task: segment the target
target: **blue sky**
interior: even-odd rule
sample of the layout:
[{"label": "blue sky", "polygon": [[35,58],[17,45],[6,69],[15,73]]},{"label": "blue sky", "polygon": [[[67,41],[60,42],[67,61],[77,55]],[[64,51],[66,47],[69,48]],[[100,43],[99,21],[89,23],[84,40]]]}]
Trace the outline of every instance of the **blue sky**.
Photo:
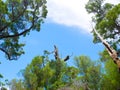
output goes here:
[{"label": "blue sky", "polygon": [[73,56],[86,55],[90,57],[94,60],[97,60],[99,56],[98,55],[99,51],[102,51],[103,47],[102,48],[102,44],[93,44],[92,41],[92,36],[90,34],[84,33],[80,33],[79,31],[80,29],[73,27],[68,27],[66,26],[53,23],[44,23],[42,26],[41,31],[39,32],[31,32],[31,34],[25,38],[20,41],[22,41],[26,43],[26,44],[25,48],[24,46],[25,54],[20,57],[17,61],[9,61],[4,58],[4,54],[1,55],[0,59],[2,63],[0,66],[0,71],[4,76],[6,78],[10,80],[10,79],[15,78],[19,78],[19,74],[18,73],[20,70],[25,68],[31,61],[35,56],[39,55],[43,55],[43,51],[46,50],[53,51],[54,49],[53,45],[55,45],[59,48],[60,56],[64,58],[67,55],[71,55],[73,52],[73,55],[69,61],[67,63],[71,64],[72,66],[73,62],[72,59],[75,57]]},{"label": "blue sky", "polygon": [[[10,80],[14,78],[19,78],[18,72],[22,69],[24,69],[31,61],[35,56],[39,55],[43,55],[43,52],[44,50],[53,51],[54,47],[52,46],[56,45],[59,48],[60,56],[64,58],[67,55],[71,55],[72,52],[73,54],[73,55],[69,61],[66,63],[69,63],[71,66],[73,63],[72,59],[73,61],[74,56],[84,55],[88,56],[92,59],[95,60],[99,59],[99,57],[98,53],[104,49],[102,48],[104,48],[102,44],[94,44],[92,40],[94,39],[90,33],[91,29],[90,24],[90,17],[86,12],[84,8],[84,4],[85,4],[87,0],[86,1],[80,0],[70,0],[72,1],[66,0],[67,1],[62,0],[58,1],[59,0],[49,0],[48,4],[48,12],[49,10],[48,16],[44,24],[42,24],[40,32],[34,32],[32,31],[29,36],[26,37],[21,39],[21,43],[22,42],[26,44],[25,48],[24,46],[25,54],[20,57],[17,61],[9,61],[5,58],[3,53],[1,51],[0,56],[0,60],[2,63],[0,66],[0,73],[2,73],[3,74],[5,79],[9,79]],[[69,4],[66,3],[70,2],[69,3]]]}]

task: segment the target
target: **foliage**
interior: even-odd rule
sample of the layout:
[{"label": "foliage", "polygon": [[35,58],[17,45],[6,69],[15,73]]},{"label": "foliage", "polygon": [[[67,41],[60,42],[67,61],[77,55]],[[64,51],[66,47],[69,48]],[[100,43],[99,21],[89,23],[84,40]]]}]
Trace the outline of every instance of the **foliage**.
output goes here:
[{"label": "foliage", "polygon": [[63,87],[67,85],[68,86],[72,85],[72,83],[73,79],[77,77],[77,71],[78,71],[75,67],[69,66],[67,66],[65,62],[62,60],[52,60],[54,59],[50,60],[48,56],[47,54],[46,56],[46,52],[44,56],[36,56],[29,65],[28,64],[23,73],[25,88],[26,86],[27,90],[38,90],[38,88],[40,89],[45,88],[47,90],[57,90],[59,88]]},{"label": "foliage", "polygon": [[[61,60],[61,65],[60,67],[60,63],[57,62],[59,61],[54,61],[54,65],[52,63],[52,67],[53,66],[56,66],[51,68],[56,72],[54,72],[54,76],[52,76],[50,83],[51,81],[51,89],[49,90],[54,90],[52,89],[57,90],[59,88],[67,86],[71,86],[73,82],[74,78],[78,77],[77,76],[78,71],[75,67],[69,66],[68,66],[62,61]],[[53,61],[51,62],[53,63]]]},{"label": "foliage", "polygon": [[104,72],[102,76],[101,85],[101,89],[104,90],[115,90],[120,89],[120,86],[119,88],[120,84],[120,77],[119,79],[120,75],[117,65],[113,62],[113,61],[111,57],[110,58],[107,52],[105,55],[105,51],[103,52],[101,52],[101,57],[100,57],[103,62],[104,66]]},{"label": "foliage", "polygon": [[[79,70],[79,76],[77,80],[75,81],[74,85],[76,84],[78,88],[82,88],[82,90],[89,90],[87,89],[95,90],[99,90],[100,86],[101,74],[101,65],[98,63],[96,63],[92,61],[91,60],[89,57],[85,56],[78,56],[80,57],[75,57],[75,64],[76,66]],[[77,82],[79,83],[77,83],[75,82]]]},{"label": "foliage", "polygon": [[[118,55],[119,55],[120,47],[119,48],[120,42],[120,4],[115,5],[108,3],[104,3],[103,1],[105,0],[89,0],[87,4],[86,5],[86,9],[88,13],[93,14],[92,20],[95,24],[95,28],[98,32],[99,33],[100,33],[103,38],[104,36],[104,40],[105,38],[113,48],[118,51]],[[104,51],[100,53],[100,60],[104,63],[102,64],[104,68],[104,70],[103,71],[101,83],[100,82],[101,88],[103,90],[119,90],[120,88],[120,78],[119,80],[120,74],[118,73],[118,69],[116,65],[113,61],[111,57],[108,54],[106,50],[104,50]],[[96,43],[101,41],[97,37],[94,32],[93,34],[94,36],[94,40],[92,40]]]},{"label": "foliage", "polygon": [[[49,77],[49,72],[51,71],[47,70],[49,71],[44,70],[46,71],[43,70],[44,66],[43,61],[43,57],[38,56],[36,57],[32,60],[31,64],[27,65],[27,66],[23,74],[23,75],[25,79],[25,82],[24,80],[27,89],[30,90],[37,90],[37,87],[41,87],[39,86],[43,87],[45,79],[44,76],[45,78],[44,74],[48,72],[47,76],[48,75]],[[47,80],[47,77],[46,78]]]},{"label": "foliage", "polygon": [[7,58],[7,59],[12,60],[16,60],[22,54],[24,54],[23,48],[24,44],[19,42],[20,36],[22,36],[24,37],[29,34],[31,30],[41,31],[40,30],[41,23],[43,23],[44,17],[45,19],[47,14],[46,5],[46,0],[0,0],[0,41],[1,39],[0,46],[0,50],[4,52]]},{"label": "foliage", "polygon": [[26,90],[24,86],[24,84],[22,80],[13,79],[10,83],[9,81],[9,85],[8,83],[10,90]]},{"label": "foliage", "polygon": [[8,90],[4,87],[2,87],[1,90]]},{"label": "foliage", "polygon": [[[52,51],[54,52],[48,52],[46,49],[43,56],[37,56],[33,59],[31,63],[27,65],[27,67],[21,72],[23,76],[23,80],[19,79],[21,80],[14,79],[10,82],[6,81],[11,90],[59,90],[68,89],[70,90],[74,88],[74,90],[116,90],[120,89],[120,74],[118,71],[117,67],[114,63],[113,61],[108,54],[106,50],[100,53],[100,61],[95,61],[91,60],[88,56],[83,56],[85,55],[75,57],[74,62],[75,62],[74,66],[70,66],[65,63],[59,56],[58,48],[53,47],[57,50]],[[20,36],[25,37],[29,34],[31,30],[33,30],[40,31],[40,27],[46,17],[47,13],[46,6],[46,0],[4,0],[6,1],[0,0],[0,37],[1,41],[0,46],[0,50],[4,52],[6,55],[7,59],[11,60],[15,59],[16,60],[22,54],[24,54],[23,48],[24,44],[19,42]],[[92,20],[95,24],[95,27],[98,32],[105,38],[103,39],[109,40],[109,42],[113,47],[115,49],[119,52],[120,34],[120,4],[116,5],[115,5],[108,3],[104,3],[104,0],[89,0],[87,4],[86,5],[86,9],[88,13],[93,14]],[[95,43],[100,42],[100,41],[94,32],[94,41]],[[55,53],[56,53],[55,58],[55,60],[49,58],[49,55]],[[3,77],[0,73],[0,78],[4,78]],[[1,86],[4,83],[0,82]],[[100,62],[101,60],[102,64]]]},{"label": "foliage", "polygon": [[[120,88],[120,75],[117,67],[108,55],[107,53],[103,55],[101,51],[101,55],[102,65],[99,61],[95,61],[91,60],[88,56],[79,56],[75,57],[74,61],[75,66],[68,66],[64,61],[60,60],[50,60],[48,55],[47,58],[47,60],[45,56],[37,56],[33,59],[31,63],[27,65],[28,66],[24,69],[23,76],[24,80],[17,80],[15,79],[11,81],[10,86],[13,88],[22,87],[21,88],[20,90],[60,90],[66,89],[77,90],[116,90]],[[15,89],[11,89],[13,90]],[[48,61],[45,61],[46,60]]]},{"label": "foliage", "polygon": [[0,78],[3,78],[2,74],[0,74]]},{"label": "foliage", "polygon": [[[115,5],[108,3],[104,3],[103,1],[105,0],[89,0],[87,4],[86,5],[86,11],[87,9],[88,13],[91,13],[95,15],[91,18],[93,18],[93,22],[95,23],[95,27],[98,32],[106,39],[110,41],[109,42],[111,45],[115,43],[115,44],[119,44],[120,42],[120,19],[119,20],[120,16],[119,17],[120,13],[120,4]],[[99,42],[99,40],[95,34],[94,35],[94,42]]]}]

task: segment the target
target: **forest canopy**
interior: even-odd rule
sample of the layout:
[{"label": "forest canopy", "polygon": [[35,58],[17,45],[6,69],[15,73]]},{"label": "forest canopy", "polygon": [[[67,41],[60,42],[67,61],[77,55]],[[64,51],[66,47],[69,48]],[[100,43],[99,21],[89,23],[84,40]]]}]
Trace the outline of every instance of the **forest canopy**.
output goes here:
[{"label": "forest canopy", "polygon": [[[44,50],[43,54],[37,55],[32,59],[30,63],[28,63],[24,69],[20,70],[19,74],[21,75],[21,78],[15,78],[11,80],[8,80],[2,81],[4,75],[0,75],[0,87],[4,90],[8,87],[12,90],[120,90],[120,73],[116,64],[109,54],[109,53],[105,48],[103,51],[99,52],[99,57],[96,61],[90,57],[86,55],[74,55],[69,55],[69,54],[64,57],[62,57],[61,52],[60,53],[58,49],[60,48],[55,45],[54,46],[54,50],[50,51],[46,50]],[[5,53],[7,59],[10,60],[16,60],[23,54],[24,54],[23,46],[25,45],[24,43],[20,43],[20,38],[23,37],[23,38],[30,34],[31,31],[40,31],[41,27],[41,25],[44,21],[47,16],[47,7],[46,5],[47,1],[45,0],[4,0],[6,1],[0,0],[0,40],[1,38],[0,46],[0,50]],[[89,0],[85,6],[85,8],[88,13],[93,15],[92,17],[92,21],[95,25],[94,27],[95,29],[112,48],[117,51],[117,55],[120,56],[120,5],[119,3],[115,5],[110,3],[105,3],[104,1],[106,0]],[[103,43],[93,30],[92,32],[94,37],[93,42],[95,43]],[[68,43],[67,45],[69,48],[69,44],[73,44],[75,42],[70,39],[72,43]],[[83,48],[84,50],[89,48]],[[94,51],[90,51],[91,54]],[[67,63],[69,62],[73,63],[71,64]],[[77,51],[79,51],[80,52],[81,51],[77,49]],[[39,47],[40,49],[43,47]]]}]

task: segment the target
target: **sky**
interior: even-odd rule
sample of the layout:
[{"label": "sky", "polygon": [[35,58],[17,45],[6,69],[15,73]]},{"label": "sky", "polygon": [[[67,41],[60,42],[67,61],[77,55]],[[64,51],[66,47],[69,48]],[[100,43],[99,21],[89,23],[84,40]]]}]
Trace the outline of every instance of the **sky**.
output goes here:
[{"label": "sky", "polygon": [[[56,45],[59,49],[60,56],[63,58],[67,55],[71,55],[73,52],[73,55],[70,60],[65,63],[68,63],[69,65],[73,65],[73,62],[74,56],[84,55],[88,56],[93,60],[98,60],[99,58],[99,52],[103,50],[104,48],[102,44],[94,44],[93,41],[93,37],[91,33],[89,32],[92,30],[90,24],[91,20],[90,15],[88,15],[84,7],[86,3],[89,0],[48,0],[47,4],[48,10],[48,15],[46,19],[44,24],[42,24],[40,32],[34,32],[32,31],[29,36],[26,37],[21,39],[21,42],[25,43],[26,45],[24,48],[25,54],[20,57],[17,61],[9,61],[4,57],[4,53],[0,52],[0,60],[2,64],[0,66],[0,73],[3,74],[4,78],[10,80],[14,78],[20,78],[20,74],[19,71],[25,68],[32,60],[35,56],[42,55],[44,50],[53,51],[54,49],[54,47],[52,46]],[[119,0],[109,0],[109,2],[116,3],[118,3]]]}]

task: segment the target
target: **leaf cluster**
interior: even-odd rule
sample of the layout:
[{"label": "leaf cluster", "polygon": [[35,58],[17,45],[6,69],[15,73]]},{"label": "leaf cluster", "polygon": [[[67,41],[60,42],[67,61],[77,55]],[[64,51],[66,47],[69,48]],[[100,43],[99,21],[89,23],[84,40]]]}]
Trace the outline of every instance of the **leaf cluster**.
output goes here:
[{"label": "leaf cluster", "polygon": [[0,46],[0,50],[4,52],[7,58],[7,59],[12,60],[17,60],[20,55],[23,54],[24,54],[24,52],[23,48],[24,44],[19,42],[20,36],[21,36],[25,37],[27,34],[28,36],[31,30],[38,31],[40,31],[41,24],[42,24],[47,15],[47,13],[46,0],[4,0],[6,1],[0,0],[0,32],[0,41],[1,39]]},{"label": "leaf cluster", "polygon": [[[86,9],[88,13],[93,14],[92,21],[95,23],[95,27],[98,32],[104,39],[109,40],[109,41],[111,44],[112,45],[114,43],[118,44],[120,43],[119,39],[120,41],[120,27],[119,20],[120,8],[120,4],[115,5],[108,3],[104,3],[103,0],[89,0],[87,4],[86,5]],[[100,42],[100,41],[95,34],[94,32],[93,36],[94,34],[94,39],[93,41],[97,43]]]}]

